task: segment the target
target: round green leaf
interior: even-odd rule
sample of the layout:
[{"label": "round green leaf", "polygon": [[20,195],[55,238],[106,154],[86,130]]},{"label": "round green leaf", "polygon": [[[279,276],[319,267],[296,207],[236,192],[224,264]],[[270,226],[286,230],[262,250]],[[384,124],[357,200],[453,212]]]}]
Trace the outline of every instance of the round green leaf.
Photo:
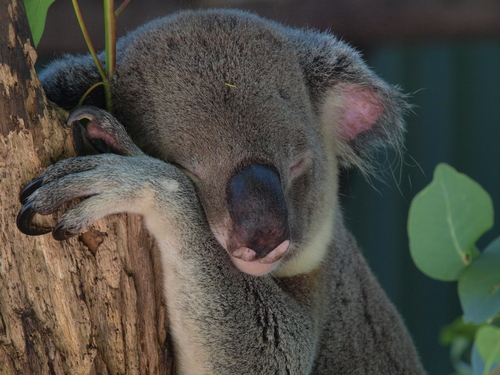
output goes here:
[{"label": "round green leaf", "polygon": [[486,363],[491,366],[491,364],[500,362],[500,328],[493,326],[489,325],[485,325],[478,330],[475,341],[475,344],[479,353]]},{"label": "round green leaf", "polygon": [[460,300],[464,313],[464,320],[476,323],[483,322],[491,318],[500,312],[500,236],[488,246],[483,253],[468,266],[460,277],[458,285],[458,289]]},{"label": "round green leaf", "polygon": [[457,280],[463,270],[478,254],[475,243],[479,237],[493,226],[493,205],[490,196],[480,185],[465,175],[458,172],[447,164],[439,164],[435,171],[433,181],[414,198],[410,207],[408,226],[411,254],[415,263],[420,270],[429,276],[441,280],[448,281]]}]

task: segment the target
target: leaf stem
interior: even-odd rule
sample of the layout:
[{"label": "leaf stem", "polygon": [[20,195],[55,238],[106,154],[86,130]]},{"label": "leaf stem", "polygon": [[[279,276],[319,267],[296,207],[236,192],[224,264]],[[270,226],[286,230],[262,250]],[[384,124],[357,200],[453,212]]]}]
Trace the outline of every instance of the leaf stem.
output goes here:
[{"label": "leaf stem", "polygon": [[116,18],[114,8],[114,0],[104,0],[104,12],[105,34],[105,43],[106,65],[106,69],[107,81],[104,81],[104,86],[106,106],[107,111],[112,113],[111,88],[109,82],[109,78],[111,78],[114,73],[116,65]]},{"label": "leaf stem", "polygon": [[83,105],[84,100],[85,100],[92,90],[99,86],[104,85],[104,82],[101,81],[91,86],[84,94],[80,100],[77,105],[74,109],[78,108]]},{"label": "leaf stem", "polygon": [[132,0],[125,0],[115,12],[115,17],[118,17],[119,15],[123,10],[130,2]]},{"label": "leaf stem", "polygon": [[97,56],[96,52],[89,35],[88,31],[84,22],[82,14],[77,0],[72,0],[73,5],[78,22],[86,43],[90,53],[91,54],[103,81],[103,82],[107,82],[107,76],[105,71]]}]

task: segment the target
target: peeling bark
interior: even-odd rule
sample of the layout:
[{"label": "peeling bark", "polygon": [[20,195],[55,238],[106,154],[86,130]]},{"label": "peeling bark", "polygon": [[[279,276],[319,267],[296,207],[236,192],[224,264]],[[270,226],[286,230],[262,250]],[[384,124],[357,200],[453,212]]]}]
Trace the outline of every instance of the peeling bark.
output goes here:
[{"label": "peeling bark", "polygon": [[[0,0],[0,374],[86,374],[173,374],[172,357],[168,349],[166,314],[162,293],[160,264],[158,251],[143,227],[141,218],[133,215],[116,215],[109,219],[101,220],[79,236],[63,242],[57,242],[49,235],[30,237],[19,232],[15,224],[17,212],[21,206],[18,199],[20,189],[49,165],[75,153],[71,133],[64,124],[65,114],[47,102],[33,67],[36,60],[36,53],[31,44],[29,31],[22,0]],[[57,214],[48,219],[55,222]]]}]

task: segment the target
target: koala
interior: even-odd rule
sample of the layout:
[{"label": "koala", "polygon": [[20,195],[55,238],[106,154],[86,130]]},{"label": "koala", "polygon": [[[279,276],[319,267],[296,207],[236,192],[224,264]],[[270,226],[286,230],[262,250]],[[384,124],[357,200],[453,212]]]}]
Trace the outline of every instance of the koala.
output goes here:
[{"label": "koala", "polygon": [[[179,374],[425,374],[415,349],[400,316],[372,275],[353,238],[344,225],[338,195],[338,174],[344,168],[355,165],[367,174],[372,170],[371,154],[381,147],[400,148],[404,130],[402,116],[408,107],[405,95],[376,76],[366,65],[358,52],[329,33],[289,28],[245,12],[233,10],[185,11],[152,21],[118,40],[116,74],[111,78],[113,114],[104,111],[103,94],[94,90],[84,106],[71,113],[68,123],[88,118],[87,133],[90,138],[103,140],[114,152],[66,159],[51,166],[22,190],[18,226],[25,234],[36,235],[52,232],[55,240],[63,240],[78,233],[104,216],[125,212],[142,214],[161,251],[165,296]],[[90,86],[102,80],[90,56],[67,56],[53,62],[39,75],[49,99],[65,109],[73,108]],[[73,198],[86,198],[65,212],[55,228],[39,228],[31,221],[35,214],[48,215]]]}]

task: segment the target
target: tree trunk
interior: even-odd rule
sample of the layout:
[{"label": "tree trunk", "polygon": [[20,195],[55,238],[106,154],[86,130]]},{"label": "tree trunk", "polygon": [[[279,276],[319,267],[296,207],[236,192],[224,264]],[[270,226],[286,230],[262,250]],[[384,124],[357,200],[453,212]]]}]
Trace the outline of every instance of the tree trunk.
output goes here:
[{"label": "tree trunk", "polygon": [[158,251],[143,227],[141,218],[133,215],[120,215],[101,221],[79,236],[63,242],[56,242],[50,234],[36,237],[25,236],[16,229],[16,215],[21,206],[18,200],[19,189],[43,171],[48,165],[74,154],[73,137],[64,124],[64,115],[47,102],[34,69],[36,54],[30,42],[30,34],[22,0],[0,0],[0,353],[0,374],[173,374],[172,357],[167,347],[166,311],[162,294],[162,280]]}]

